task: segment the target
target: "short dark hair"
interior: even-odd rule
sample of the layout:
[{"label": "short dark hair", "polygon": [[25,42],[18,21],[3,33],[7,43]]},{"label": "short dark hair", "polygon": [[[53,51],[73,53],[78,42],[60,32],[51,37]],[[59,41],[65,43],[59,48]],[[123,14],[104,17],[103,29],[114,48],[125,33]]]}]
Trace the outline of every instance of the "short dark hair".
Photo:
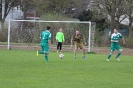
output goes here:
[{"label": "short dark hair", "polygon": [[52,27],[49,26],[47,26],[47,30],[48,30]]}]

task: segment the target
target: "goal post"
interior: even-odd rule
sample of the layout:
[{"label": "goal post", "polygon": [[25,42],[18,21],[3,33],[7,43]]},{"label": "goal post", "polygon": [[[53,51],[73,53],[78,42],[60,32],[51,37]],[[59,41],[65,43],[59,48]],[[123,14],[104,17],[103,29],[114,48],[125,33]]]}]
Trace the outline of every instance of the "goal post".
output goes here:
[{"label": "goal post", "polygon": [[88,43],[88,52],[89,52],[93,51],[94,41],[95,25],[95,23],[88,21],[52,21],[36,20],[17,20],[9,19],[8,30],[8,42],[7,49],[8,49],[12,48],[12,44],[18,44],[16,43],[20,44],[33,43],[37,44],[39,43],[38,39],[39,41],[39,34],[42,30],[42,29],[46,28],[47,24],[48,25],[52,26],[53,32],[52,30],[53,39],[52,43],[56,44],[55,43],[55,40],[54,42],[55,37],[55,33],[58,32],[59,28],[59,27],[63,27],[64,32],[65,36],[67,39],[66,45],[67,44],[71,43],[67,41],[70,41],[70,36],[75,33],[75,30],[79,30],[80,28],[80,32],[84,35],[86,36],[86,40]]}]

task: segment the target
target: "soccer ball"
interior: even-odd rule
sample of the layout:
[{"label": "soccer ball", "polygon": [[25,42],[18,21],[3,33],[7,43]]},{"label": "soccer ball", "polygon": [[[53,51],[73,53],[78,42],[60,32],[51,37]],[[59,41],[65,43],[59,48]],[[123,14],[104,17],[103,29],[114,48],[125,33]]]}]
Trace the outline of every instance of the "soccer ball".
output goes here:
[{"label": "soccer ball", "polygon": [[59,57],[59,58],[63,59],[64,58],[64,54],[60,54]]}]

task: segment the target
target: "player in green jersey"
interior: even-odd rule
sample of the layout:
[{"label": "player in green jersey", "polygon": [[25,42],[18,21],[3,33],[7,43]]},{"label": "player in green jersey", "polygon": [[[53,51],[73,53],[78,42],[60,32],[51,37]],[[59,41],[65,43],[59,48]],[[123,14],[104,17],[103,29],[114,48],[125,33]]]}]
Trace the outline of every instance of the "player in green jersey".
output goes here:
[{"label": "player in green jersey", "polygon": [[60,52],[62,48],[62,44],[64,41],[64,33],[62,31],[62,27],[61,29],[60,27],[59,32],[58,31],[56,35],[57,47],[57,52]]},{"label": "player in green jersey", "polygon": [[41,41],[40,40],[40,45],[42,49],[41,51],[37,51],[37,57],[39,52],[39,54],[44,54],[44,57],[47,63],[48,61],[49,47],[50,46],[51,48],[51,37],[50,28],[52,27],[48,26],[46,27],[48,28],[40,33],[40,37]]},{"label": "player in green jersey", "polygon": [[86,42],[84,36],[77,30],[75,34],[72,36],[71,41],[71,48],[73,43],[74,43],[74,58],[76,58],[76,52],[78,48],[82,49],[83,51],[83,59],[86,59],[85,54],[85,50],[84,45],[86,45]]},{"label": "player in green jersey", "polygon": [[123,50],[122,49],[118,42],[120,38],[121,39],[122,37],[123,43],[124,45],[125,43],[124,37],[123,39],[121,33],[119,33],[117,29],[114,29],[114,33],[111,35],[111,39],[110,52],[106,60],[106,61],[110,61],[109,60],[112,54],[115,50],[118,50],[118,54],[116,56],[116,60],[119,61],[121,60],[118,58],[121,54]]}]

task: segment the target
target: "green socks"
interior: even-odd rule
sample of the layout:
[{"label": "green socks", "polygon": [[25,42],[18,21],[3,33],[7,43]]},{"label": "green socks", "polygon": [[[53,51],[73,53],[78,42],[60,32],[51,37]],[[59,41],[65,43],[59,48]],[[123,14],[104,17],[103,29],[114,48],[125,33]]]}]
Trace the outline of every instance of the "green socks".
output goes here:
[{"label": "green socks", "polygon": [[122,54],[119,52],[118,53],[116,57],[117,58]]},{"label": "green socks", "polygon": [[40,50],[37,52],[40,54],[44,54],[44,51]]},{"label": "green socks", "polygon": [[48,56],[44,51],[41,50],[37,51],[37,57],[39,52],[39,54],[44,54],[44,59],[45,57],[46,62],[48,62]]},{"label": "green socks", "polygon": [[47,63],[48,61],[48,55],[45,54],[44,56],[46,61]]},{"label": "green socks", "polygon": [[109,54],[108,57],[108,59],[112,56]]},{"label": "green socks", "polygon": [[[119,51],[116,57],[117,58],[121,55],[121,51],[120,53]],[[112,56],[109,54],[108,57],[108,59]]]}]

